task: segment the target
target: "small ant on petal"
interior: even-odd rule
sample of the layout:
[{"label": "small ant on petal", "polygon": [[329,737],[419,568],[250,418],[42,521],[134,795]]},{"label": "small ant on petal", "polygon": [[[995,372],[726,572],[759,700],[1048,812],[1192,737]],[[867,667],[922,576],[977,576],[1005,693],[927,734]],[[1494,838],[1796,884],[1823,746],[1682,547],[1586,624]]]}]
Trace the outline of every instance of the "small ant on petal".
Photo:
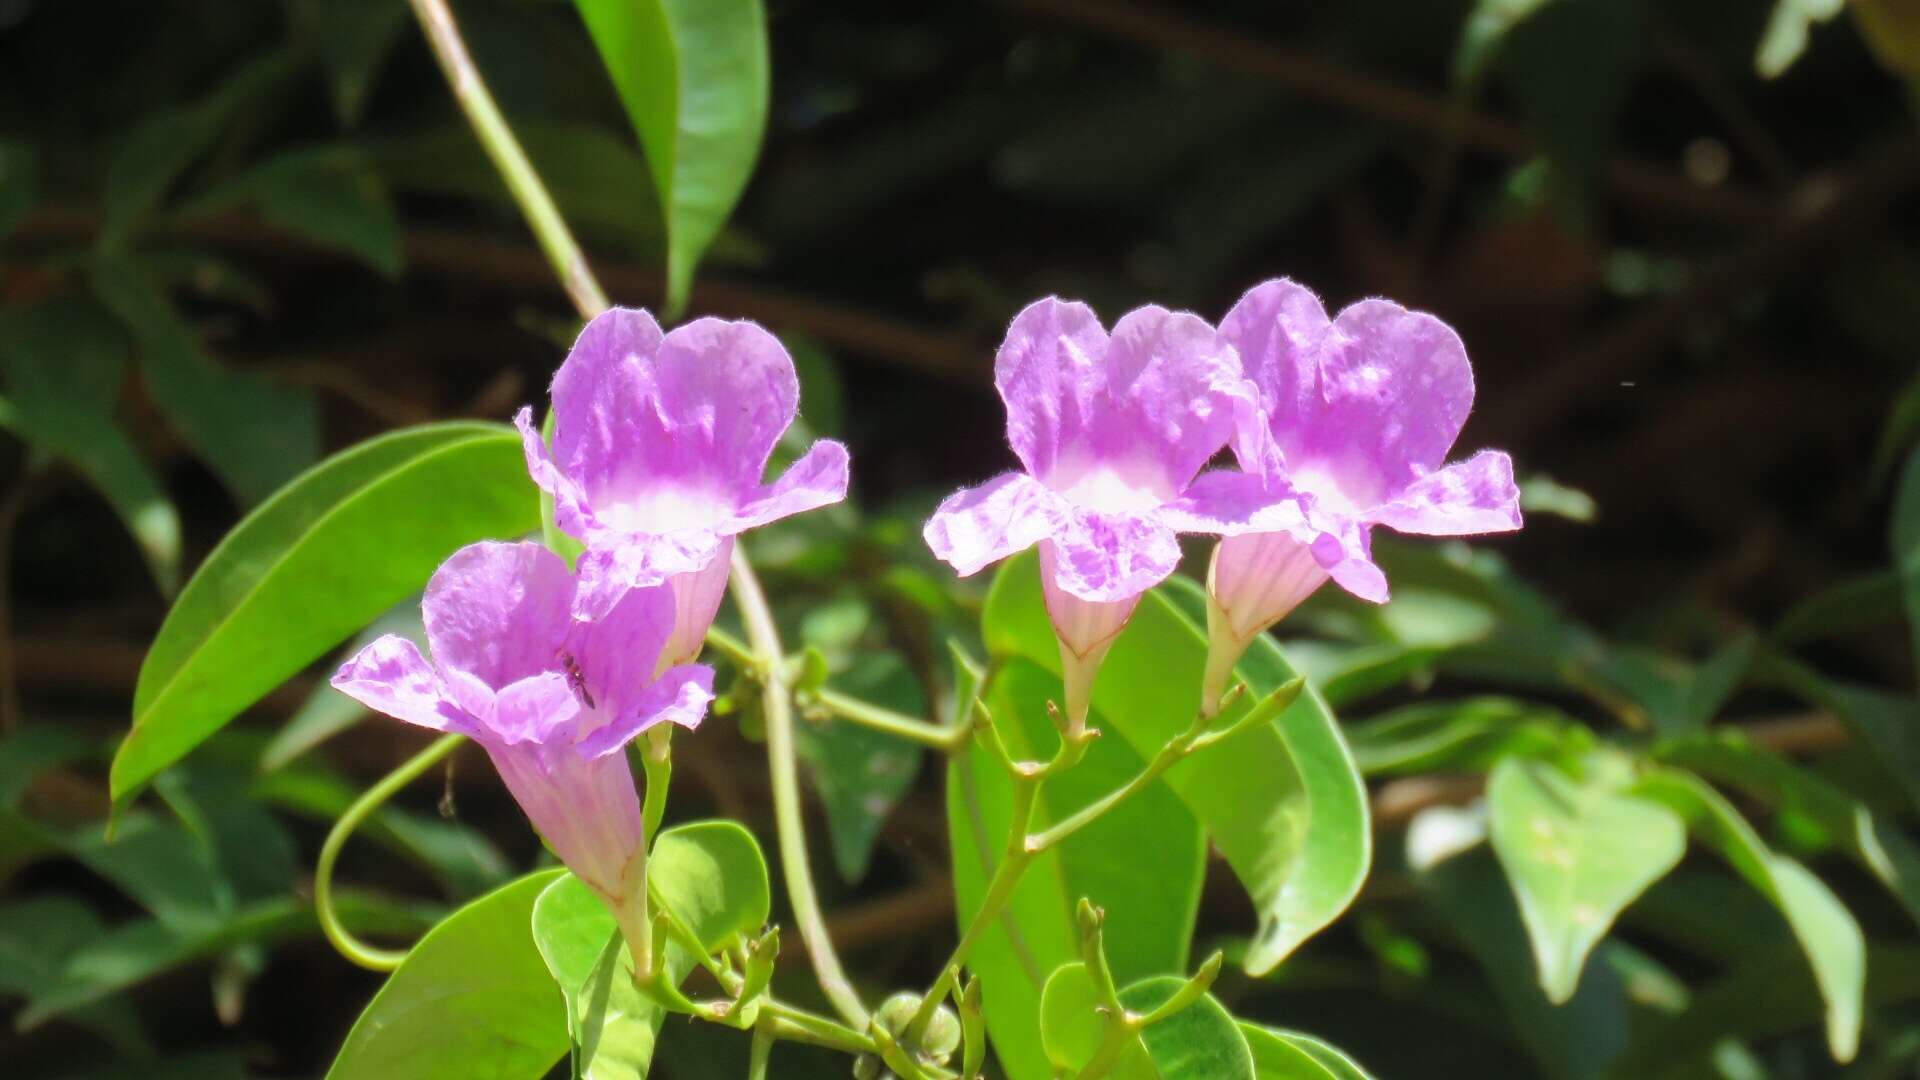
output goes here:
[{"label": "small ant on petal", "polygon": [[570,684],[583,700],[589,709],[598,707],[587,688],[585,678],[572,654],[563,650],[556,654],[558,660],[562,663]]}]

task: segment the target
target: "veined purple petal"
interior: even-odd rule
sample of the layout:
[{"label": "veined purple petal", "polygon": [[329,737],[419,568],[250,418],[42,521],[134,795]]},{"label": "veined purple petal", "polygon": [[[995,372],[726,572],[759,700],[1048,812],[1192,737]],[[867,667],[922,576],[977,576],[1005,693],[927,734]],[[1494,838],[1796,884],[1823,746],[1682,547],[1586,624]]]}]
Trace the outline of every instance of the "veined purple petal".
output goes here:
[{"label": "veined purple petal", "polygon": [[1230,535],[1286,530],[1312,536],[1303,511],[1289,493],[1254,474],[1233,470],[1212,470],[1196,478],[1179,497],[1155,511],[1158,520],[1179,532]]},{"label": "veined purple petal", "polygon": [[705,665],[687,664],[670,668],[643,689],[617,717],[584,736],[575,748],[581,755],[595,757],[613,754],[641,733],[661,723],[675,723],[691,731],[698,727],[714,697],[712,690],[713,670]]},{"label": "veined purple petal", "polygon": [[701,572],[720,557],[727,539],[708,529],[690,529],[664,534],[628,533],[605,528],[592,534],[576,568],[580,578],[573,605],[575,619],[599,618],[612,608],[629,589],[661,584],[677,575]]},{"label": "veined purple petal", "polygon": [[524,406],[516,415],[514,422],[522,437],[523,452],[530,475],[536,486],[555,499],[555,522],[562,531],[577,538],[589,535],[596,527],[580,486],[558,468],[544,439],[532,422],[532,409]]},{"label": "veined purple petal", "polygon": [[849,482],[849,456],[845,445],[833,440],[818,440],[774,482],[739,507],[725,527],[727,533],[736,533],[789,516],[842,501],[845,497]]},{"label": "veined purple petal", "polygon": [[664,336],[656,320],[645,310],[612,308],[588,322],[555,376],[551,388],[555,424],[553,452],[558,469],[573,483],[585,502],[595,502],[632,483],[638,446],[660,446],[670,435],[653,404],[655,381],[652,370]]},{"label": "veined purple petal", "polygon": [[567,746],[483,744],[505,784],[533,824],[566,866],[604,897],[616,904],[640,883],[629,879],[631,863],[644,844],[640,803],[630,767],[623,755],[588,757]]},{"label": "veined purple petal", "polygon": [[1103,366],[1109,337],[1089,306],[1048,297],[1030,304],[1016,316],[996,357],[995,382],[1007,410],[1009,443],[1031,476],[1044,479],[1052,473],[1063,448],[1081,444],[1094,422],[1095,400],[1107,384]]},{"label": "veined purple petal", "polygon": [[1368,513],[1369,520],[1404,532],[1431,535],[1471,535],[1516,530],[1522,526],[1518,489],[1513,478],[1512,462],[1506,453],[1485,449],[1466,461],[1431,472],[1409,483],[1395,498]]},{"label": "veined purple petal", "polygon": [[478,740],[484,743],[496,742],[511,746],[525,743],[544,744],[560,741],[559,734],[570,730],[584,707],[566,673],[550,671],[517,680],[499,690],[494,698],[492,715],[486,717]]},{"label": "veined purple petal", "polygon": [[1140,591],[1115,600],[1089,600],[1061,587],[1063,554],[1058,543],[1048,539],[1040,543],[1040,563],[1043,600],[1060,647],[1064,701],[1067,716],[1075,729],[1084,727],[1090,708],[1092,687],[1109,648],[1129,622],[1141,599]]},{"label": "veined purple petal", "polygon": [[1108,514],[1068,507],[1059,517],[1048,543],[1052,550],[1051,566],[1042,571],[1050,584],[1082,600],[1111,603],[1131,599],[1163,581],[1178,565],[1180,552],[1174,531],[1151,516]]},{"label": "veined purple petal", "polygon": [[472,675],[488,687],[500,689],[517,680],[555,669],[556,653],[568,630],[574,582],[563,561],[540,544],[480,542],[461,549],[440,566],[426,588],[422,616],[434,661],[442,669],[456,669]]},{"label": "veined purple petal", "polygon": [[727,590],[734,539],[729,536],[722,541],[720,550],[706,568],[669,577],[665,585],[672,591],[674,606],[674,626],[656,666],[668,666],[691,662],[698,657]]},{"label": "veined purple petal", "polygon": [[977,487],[961,490],[943,501],[923,528],[923,537],[936,556],[952,565],[961,577],[973,574],[992,563],[1033,545],[1052,533],[1059,516],[1057,496],[1023,472],[1007,472]]},{"label": "veined purple petal", "polygon": [[1243,395],[1241,374],[1235,353],[1206,321],[1192,314],[1147,305],[1129,312],[1115,324],[1106,352],[1104,401],[1090,438],[1100,461],[1122,463],[1144,458],[1160,471],[1162,484],[1170,494],[1185,487],[1234,432],[1234,399]]},{"label": "veined purple petal", "polygon": [[636,709],[657,668],[659,656],[672,631],[675,618],[675,600],[669,587],[663,584],[626,590],[605,613],[591,620],[574,622],[566,640],[564,656],[574,664],[575,689],[582,692],[598,712],[622,718]]},{"label": "veined purple petal", "polygon": [[330,684],[375,711],[433,730],[472,733],[474,718],[455,705],[440,677],[411,640],[390,633],[370,643],[338,670]]},{"label": "veined purple petal", "polygon": [[1310,546],[1287,532],[1268,532],[1225,537],[1216,549],[1209,571],[1209,592],[1225,617],[1235,641],[1243,643],[1284,617],[1330,577]]},{"label": "veined purple petal", "polygon": [[1317,353],[1333,325],[1316,294],[1289,279],[1274,279],[1251,288],[1220,322],[1220,336],[1237,350],[1243,374],[1255,392],[1257,409],[1242,413],[1234,438],[1234,450],[1244,470],[1263,473],[1276,461],[1273,428],[1293,424],[1319,410],[1319,381]]}]

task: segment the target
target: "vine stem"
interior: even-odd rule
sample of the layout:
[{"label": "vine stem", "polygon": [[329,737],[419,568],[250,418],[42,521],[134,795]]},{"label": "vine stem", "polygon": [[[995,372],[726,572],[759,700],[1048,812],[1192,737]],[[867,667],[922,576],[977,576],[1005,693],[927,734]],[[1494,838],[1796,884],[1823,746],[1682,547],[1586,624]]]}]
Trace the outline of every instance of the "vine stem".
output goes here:
[{"label": "vine stem", "polygon": [[591,272],[583,254],[551,196],[516,139],[473,62],[445,0],[410,0],[411,6],[428,39],[452,91],[487,154],[521,208],[547,260],[582,318],[590,319],[611,307],[609,300]]},{"label": "vine stem", "polygon": [[448,734],[440,737],[395,769],[356,800],[334,824],[322,846],[316,866],[313,886],[316,914],[321,928],[328,941],[349,961],[369,970],[387,972],[396,969],[406,957],[408,950],[387,950],[368,945],[354,937],[339,919],[333,908],[332,877],[337,858],[346,841],[363,821],[402,788],[445,758],[467,739],[460,734]]},{"label": "vine stem", "polygon": [[764,705],[771,784],[783,874],[796,923],[823,991],[839,1013],[857,1029],[867,1028],[870,1016],[847,977],[827,931],[813,883],[802,816],[792,712],[784,656],[774,619],[758,580],[748,560],[736,544],[732,559],[732,596],[739,609],[764,682]]},{"label": "vine stem", "polygon": [[945,754],[957,753],[968,744],[972,734],[966,727],[946,727],[900,713],[825,687],[812,692],[812,699],[836,717],[866,728],[925,746]]}]

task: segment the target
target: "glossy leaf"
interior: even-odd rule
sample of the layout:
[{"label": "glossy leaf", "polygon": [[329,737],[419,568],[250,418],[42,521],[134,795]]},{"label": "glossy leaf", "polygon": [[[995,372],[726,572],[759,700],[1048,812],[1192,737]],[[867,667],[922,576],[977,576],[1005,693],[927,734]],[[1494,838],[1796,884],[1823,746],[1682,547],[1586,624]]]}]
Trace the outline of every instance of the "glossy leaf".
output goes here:
[{"label": "glossy leaf", "polygon": [[1242,1022],[1239,1029],[1251,1048],[1257,1080],[1372,1080],[1371,1075],[1345,1054],[1319,1039],[1299,1033]]},{"label": "glossy leaf", "polygon": [[[1132,1038],[1108,1075],[1117,1080],[1255,1080],[1253,1058],[1236,1022],[1211,995],[1204,995],[1192,1005],[1148,1027]],[[1058,967],[1047,980],[1039,1009],[1048,1060],[1069,1076],[1087,1064],[1099,1049],[1105,1029],[1097,993],[1083,963],[1074,962]],[[1184,985],[1181,977],[1166,975],[1135,982],[1119,991],[1120,1003],[1130,1012],[1144,1015],[1169,999]]]},{"label": "glossy leaf", "polygon": [[178,514],[130,438],[112,417],[124,380],[128,354],[126,340],[105,313],[83,300],[72,298],[0,313],[0,423],[30,444],[71,464],[103,495],[136,540],[162,593],[171,594],[178,586],[181,536]]},{"label": "glossy leaf", "polygon": [[[579,1075],[597,1080],[646,1076],[664,1012],[634,986],[632,958],[605,903],[570,873],[549,885],[533,906],[533,935],[547,967],[564,995]],[[655,902],[682,918],[710,951],[717,950],[758,929],[768,919],[770,896],[766,865],[752,836],[733,822],[715,821],[677,827],[663,832],[654,845],[649,866],[649,886]],[[676,982],[698,961],[672,942],[663,961]]]},{"label": "glossy leaf", "polygon": [[[1050,1075],[1041,1047],[1038,1005],[1046,973],[1080,955],[1075,906],[1083,896],[1106,909],[1105,938],[1115,977],[1124,980],[1184,969],[1204,874],[1205,847],[1198,822],[1170,789],[1156,783],[1035,860],[1008,904],[1009,916],[986,933],[968,965],[992,989],[982,1002],[997,1056],[1014,1080]],[[963,930],[983,901],[992,872],[1006,849],[1013,789],[1004,769],[986,751],[972,747],[949,760],[947,795],[958,924]],[[1060,681],[1028,661],[1004,660],[985,696],[1009,752],[1019,758],[1045,759],[1059,740],[1045,712],[1046,702],[1062,699]],[[1034,828],[1061,819],[1137,774],[1144,762],[1123,739],[1097,739],[1082,762],[1045,785]],[[973,690],[961,686],[963,709]],[[1096,707],[1093,724],[1106,723]]]},{"label": "glossy leaf", "polygon": [[1573,997],[1588,957],[1623,908],[1677,864],[1685,850],[1685,828],[1680,819],[1662,805],[1615,794],[1614,785],[1597,776],[1577,783],[1546,763],[1508,757],[1494,767],[1487,791],[1491,842],[1513,886],[1538,965],[1541,985],[1551,1002],[1561,1004]]},{"label": "glossy leaf", "polygon": [[196,331],[134,263],[114,256],[99,256],[92,264],[91,283],[96,296],[124,325],[134,341],[145,384],[167,418],[242,504],[258,503],[319,456],[318,409],[307,390],[279,383],[257,372],[229,370],[203,349]]},{"label": "glossy leaf", "polygon": [[527,480],[517,438],[502,426],[463,422],[425,426],[397,432],[346,450],[306,473],[243,521],[209,556],[180,595],[143,663],[134,698],[134,727],[114,759],[111,790],[117,805],[286,678],[419,589],[442,559],[469,541],[520,536],[539,524],[534,490]]},{"label": "glossy leaf", "polygon": [[[370,714],[363,704],[322,682],[318,684],[291,717],[275,733],[260,753],[259,768],[263,773],[278,770]],[[419,598],[411,595],[355,636],[338,655],[342,663],[366,645],[387,634],[397,634],[411,639],[427,655],[427,648]]]},{"label": "glossy leaf", "polygon": [[[1200,822],[1254,899],[1261,923],[1244,962],[1251,973],[1264,974],[1347,907],[1364,879],[1372,852],[1365,790],[1332,717],[1314,693],[1308,691],[1271,725],[1247,732],[1173,767],[1164,780]],[[1094,686],[1093,704],[1109,732],[1137,754],[1149,756],[1189,725],[1195,710],[1207,646],[1193,614],[1204,612],[1204,595],[1197,584],[1177,576],[1143,598],[1128,628],[1115,643]],[[1057,672],[1058,651],[1040,593],[1037,557],[1028,552],[1007,562],[996,577],[986,603],[982,629],[991,652],[1019,656]],[[1293,673],[1277,646],[1265,635],[1249,651],[1238,670],[1255,697],[1275,689]]]},{"label": "glossy leaf", "polygon": [[1700,838],[1714,848],[1753,886],[1782,912],[1812,966],[1815,979],[1827,1004],[1826,1022],[1829,1048],[1836,1060],[1850,1061],[1858,1047],[1866,972],[1866,948],[1862,931],[1846,908],[1822,882],[1798,862],[1772,852],[1732,805],[1709,785],[1685,771],[1665,767],[1648,775],[1632,789],[1640,796],[1662,802],[1681,815]]},{"label": "glossy leaf", "polygon": [[575,0],[645,150],[664,214],[668,237],[668,285],[665,309],[671,318],[684,309],[696,264],[722,227],[746,185],[758,154],[768,112],[769,66],[765,16],[759,0]]},{"label": "glossy leaf", "polygon": [[530,874],[459,909],[420,939],[355,1022],[327,1075],[328,1080],[385,1080],[402,1076],[419,1080],[485,1078],[516,1080],[541,1076],[568,1051],[565,1003],[547,971],[530,929],[535,900],[565,871],[551,870]]}]

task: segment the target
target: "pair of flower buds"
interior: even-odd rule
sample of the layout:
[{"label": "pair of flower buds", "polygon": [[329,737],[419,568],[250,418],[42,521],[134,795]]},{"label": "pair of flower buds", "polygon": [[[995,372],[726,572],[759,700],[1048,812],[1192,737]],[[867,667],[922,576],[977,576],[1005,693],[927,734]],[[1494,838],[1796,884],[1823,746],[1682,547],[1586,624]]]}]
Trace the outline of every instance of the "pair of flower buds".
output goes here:
[{"label": "pair of flower buds", "polygon": [[[1473,401],[1472,373],[1458,337],[1438,320],[1377,299],[1354,304],[1331,320],[1310,291],[1283,279],[1255,287],[1216,328],[1197,316],[1148,306],[1125,315],[1109,333],[1086,305],[1045,298],[1015,318],[994,367],[1013,450],[1025,467],[947,498],[924,528],[931,549],[965,576],[1038,543],[1047,608],[1062,646],[1069,721],[1084,726],[1095,671],[1144,593],[1176,568],[1180,531],[1222,535],[1209,572],[1212,654],[1201,708],[1214,711],[1234,663],[1254,637],[1330,578],[1365,600],[1385,601],[1387,582],[1368,552],[1372,525],[1444,536],[1517,529],[1520,519],[1509,459],[1492,451],[1451,466],[1444,461]],[[422,603],[431,663],[406,638],[382,637],[345,664],[332,683],[373,709],[431,729],[467,734],[484,748],[522,808],[565,864],[624,915],[644,888],[642,812],[624,745],[661,722],[696,727],[712,699],[712,670],[693,662],[724,594],[734,537],[755,526],[843,499],[849,478],[846,448],[822,439],[771,485],[761,483],[770,453],[797,413],[798,380],[779,341],[753,323],[700,319],[664,334],[647,312],[615,308],[589,322],[553,381],[554,439],[549,449],[524,408],[517,418],[533,481],[554,499],[556,525],[585,546],[575,571],[538,543],[479,543],[454,554],[433,576]],[[1229,445],[1239,469],[1201,470]]]}]

